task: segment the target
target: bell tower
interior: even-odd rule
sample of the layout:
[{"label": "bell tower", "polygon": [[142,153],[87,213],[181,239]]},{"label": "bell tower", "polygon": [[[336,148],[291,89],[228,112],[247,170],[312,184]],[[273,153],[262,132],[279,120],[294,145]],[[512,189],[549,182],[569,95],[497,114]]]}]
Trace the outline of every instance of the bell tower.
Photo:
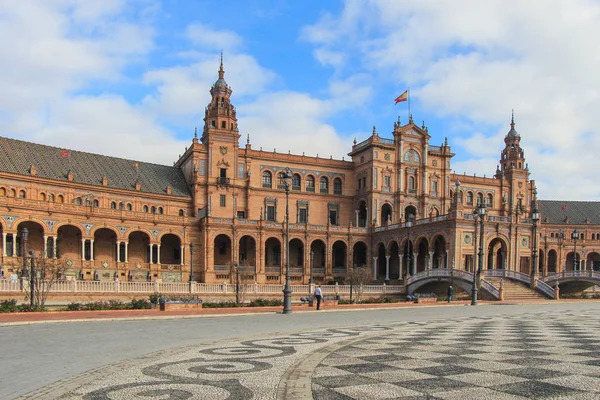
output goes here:
[{"label": "bell tower", "polygon": [[514,213],[521,214],[526,210],[525,207],[529,203],[528,198],[529,169],[524,156],[524,151],[520,146],[521,137],[515,129],[514,114],[513,110],[510,126],[511,128],[504,139],[505,143],[505,148],[501,151],[500,168],[496,172],[496,177],[504,177],[506,184],[506,189],[503,194],[503,201],[508,208],[510,214]]},{"label": "bell tower", "polygon": [[240,137],[237,124],[236,112],[235,108],[231,103],[230,98],[232,93],[231,89],[224,79],[223,58],[221,53],[220,68],[218,72],[218,78],[211,88],[210,91],[212,98],[205,110],[204,125],[204,129],[201,139],[202,143],[208,143],[217,136],[231,140],[232,137],[235,140],[236,146]]}]

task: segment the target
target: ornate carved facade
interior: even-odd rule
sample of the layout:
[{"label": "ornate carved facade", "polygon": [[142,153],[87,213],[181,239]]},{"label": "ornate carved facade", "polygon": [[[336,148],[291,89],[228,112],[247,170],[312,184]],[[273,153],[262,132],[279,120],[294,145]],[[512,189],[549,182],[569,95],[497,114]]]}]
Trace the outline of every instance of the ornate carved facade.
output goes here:
[{"label": "ornate carved facade", "polygon": [[[2,235],[2,275],[7,278],[21,273],[23,252],[22,229],[29,231],[26,247],[37,254],[64,262],[68,276],[78,279],[99,279],[185,281],[218,282],[229,279],[234,265],[239,265],[242,275],[257,282],[283,283],[286,261],[285,240],[286,190],[280,174],[290,167],[293,176],[289,186],[289,263],[292,282],[344,280],[352,266],[365,265],[372,269],[374,280],[393,282],[428,268],[452,268],[474,270],[479,234],[473,212],[478,203],[488,207],[483,231],[484,268],[502,268],[531,273],[533,246],[539,246],[539,274],[575,269],[600,269],[600,203],[538,201],[541,214],[537,241],[530,216],[535,200],[535,181],[531,180],[513,118],[494,177],[452,175],[451,171],[452,152],[447,140],[439,146],[430,144],[428,129],[409,120],[405,125],[395,121],[391,139],[381,138],[374,127],[370,137],[353,145],[347,161],[255,150],[248,141],[241,148],[236,113],[221,62],[218,79],[211,89],[212,100],[205,109],[204,127],[199,139],[195,133],[191,145],[172,167],[66,150],[0,137],[0,224]],[[406,222],[411,216],[415,223],[409,228]]]}]

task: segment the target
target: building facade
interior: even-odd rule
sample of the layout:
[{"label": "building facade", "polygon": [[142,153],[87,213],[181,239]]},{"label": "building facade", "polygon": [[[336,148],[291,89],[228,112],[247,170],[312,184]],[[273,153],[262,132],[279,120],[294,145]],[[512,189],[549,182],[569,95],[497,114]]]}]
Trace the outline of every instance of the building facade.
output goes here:
[{"label": "building facade", "polygon": [[[428,129],[409,120],[404,126],[399,120],[393,124],[392,138],[381,138],[374,127],[370,137],[352,146],[348,161],[256,150],[247,139],[241,147],[235,108],[221,62],[217,80],[210,90],[212,98],[205,110],[204,127],[172,167],[57,148],[0,137],[0,227],[2,235],[2,277],[7,278],[21,275],[25,250],[61,263],[70,279],[186,282],[190,279],[210,283],[231,279],[235,265],[246,280],[262,283],[282,284],[287,261],[292,283],[344,281],[353,267],[366,266],[373,272],[373,281],[401,283],[406,277],[426,269],[451,268],[473,271],[477,264],[478,237],[483,237],[482,268],[515,270],[526,273],[543,275],[576,269],[600,269],[600,203],[538,200],[513,118],[500,153],[499,164],[493,177],[457,175],[450,172],[453,154],[447,140],[439,146],[431,144]],[[487,209],[482,232],[474,210],[482,203]],[[285,216],[289,214],[289,260],[286,260]],[[534,207],[538,207],[542,217],[535,226],[531,218]],[[287,182],[281,178],[289,167],[292,179]],[[534,248],[538,250],[538,265],[533,265]]]}]

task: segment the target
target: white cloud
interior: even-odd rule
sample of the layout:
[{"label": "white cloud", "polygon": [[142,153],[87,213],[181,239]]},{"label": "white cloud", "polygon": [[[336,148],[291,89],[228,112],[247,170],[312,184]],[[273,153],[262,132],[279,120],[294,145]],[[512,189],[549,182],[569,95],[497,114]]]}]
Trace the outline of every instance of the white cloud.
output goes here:
[{"label": "white cloud", "polygon": [[[394,84],[403,83],[413,86],[411,93],[421,106],[452,124],[454,119],[465,120],[475,126],[482,123],[488,131],[475,130],[470,137],[450,141],[459,145],[461,163],[455,163],[462,168],[481,168],[476,172],[494,171],[496,161],[484,168],[479,157],[500,153],[503,143],[496,127],[501,127],[501,135],[507,133],[510,109],[516,109],[517,125],[532,173],[531,177],[539,182],[541,197],[590,198],[600,199],[600,187],[590,186],[600,166],[600,158],[596,157],[594,138],[600,136],[600,74],[600,57],[591,49],[593,38],[600,37],[600,3],[584,0],[511,2],[466,0],[461,2],[373,0],[365,1],[347,1],[340,16],[325,15],[318,23],[304,29],[304,37],[314,43],[322,53],[360,54],[360,63],[370,68],[373,74]],[[361,6],[363,13],[357,13],[356,8]]]},{"label": "white cloud", "polygon": [[223,50],[227,52],[233,51],[243,43],[243,39],[236,33],[232,31],[212,29],[203,24],[197,23],[187,27],[186,32],[189,39],[196,45],[202,46],[204,48],[214,50]]}]

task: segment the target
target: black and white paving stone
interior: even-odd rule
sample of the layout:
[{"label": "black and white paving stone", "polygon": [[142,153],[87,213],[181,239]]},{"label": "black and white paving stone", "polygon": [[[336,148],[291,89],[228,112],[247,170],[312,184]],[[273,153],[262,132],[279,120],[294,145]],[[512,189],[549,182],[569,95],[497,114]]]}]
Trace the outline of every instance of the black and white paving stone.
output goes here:
[{"label": "black and white paving stone", "polygon": [[402,322],[345,328],[317,330],[245,340],[225,341],[164,352],[109,366],[68,381],[39,390],[22,398],[101,399],[269,399],[303,398],[328,399],[600,399],[600,314],[586,310],[579,312],[547,312],[518,315],[460,318],[414,322]]}]

